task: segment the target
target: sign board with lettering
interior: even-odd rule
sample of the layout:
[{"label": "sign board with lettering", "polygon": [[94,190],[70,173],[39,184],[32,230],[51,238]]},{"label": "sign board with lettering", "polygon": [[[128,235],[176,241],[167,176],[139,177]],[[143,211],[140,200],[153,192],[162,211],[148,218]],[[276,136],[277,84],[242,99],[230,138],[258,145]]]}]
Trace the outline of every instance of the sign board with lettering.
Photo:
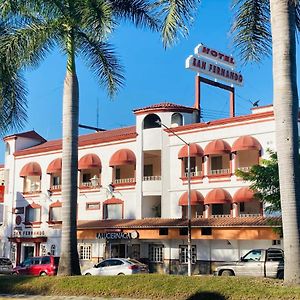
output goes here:
[{"label": "sign board with lettering", "polygon": [[133,231],[131,232],[111,232],[97,233],[96,236],[97,239],[116,240],[118,239],[127,240],[134,239],[138,238],[138,233],[137,231]]},{"label": "sign board with lettering", "polygon": [[234,57],[230,56],[209,48],[203,45],[204,44],[200,44],[195,48],[194,55],[189,56],[186,60],[185,65],[186,68],[212,77],[232,84],[242,86],[244,82],[242,74],[234,70],[235,64]]}]

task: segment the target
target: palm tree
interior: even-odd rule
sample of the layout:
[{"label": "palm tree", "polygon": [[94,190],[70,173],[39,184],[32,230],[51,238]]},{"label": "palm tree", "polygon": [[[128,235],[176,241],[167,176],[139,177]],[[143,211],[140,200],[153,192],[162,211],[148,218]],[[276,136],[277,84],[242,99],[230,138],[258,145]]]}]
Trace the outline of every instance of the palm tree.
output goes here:
[{"label": "palm tree", "polygon": [[[37,66],[47,53],[55,47],[59,47],[66,56],[67,60],[63,97],[63,139],[62,162],[62,198],[63,196],[61,255],[59,269],[59,275],[75,275],[80,274],[79,262],[77,248],[77,226],[76,222],[77,208],[77,178],[78,146],[78,127],[79,101],[78,82],[76,72],[76,56],[81,55],[101,84],[106,87],[110,96],[114,95],[123,82],[122,70],[111,46],[107,41],[108,36],[120,22],[120,20],[129,20],[137,26],[149,28],[153,30],[162,30],[162,36],[165,47],[170,45],[178,38],[177,29],[186,37],[187,31],[185,23],[189,22],[194,11],[194,5],[198,0],[193,1],[189,0],[178,1],[170,0],[160,0],[151,2],[140,0],[47,0],[3,0],[0,6],[1,15],[14,25],[14,30],[0,39],[0,44],[3,45],[6,56],[15,60],[21,65]],[[158,23],[159,18],[162,22]]]},{"label": "palm tree", "polygon": [[[8,59],[3,50],[3,48],[0,48],[0,128],[1,134],[7,133],[11,129],[16,129],[21,128],[26,120],[26,110],[27,106],[26,101],[26,91],[23,80],[18,67],[16,63],[12,60]],[[0,38],[8,34],[11,29],[3,20],[0,24]]]},{"label": "palm tree", "polygon": [[[285,256],[285,283],[300,283],[300,182],[298,132],[298,99],[296,75],[296,28],[300,29],[300,9],[298,0],[235,0],[233,7],[237,12],[233,29],[235,45],[240,49],[244,61],[259,61],[263,55],[269,55],[272,47],[273,57],[274,106],[276,130],[276,140],[279,169],[280,193],[282,211],[283,233]],[[271,16],[271,27],[269,21]]]}]

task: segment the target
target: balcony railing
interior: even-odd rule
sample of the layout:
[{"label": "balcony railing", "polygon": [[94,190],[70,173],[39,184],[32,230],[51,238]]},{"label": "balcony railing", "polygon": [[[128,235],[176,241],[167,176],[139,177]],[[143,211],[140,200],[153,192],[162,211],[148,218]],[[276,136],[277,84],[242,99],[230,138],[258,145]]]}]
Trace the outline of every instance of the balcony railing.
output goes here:
[{"label": "balcony railing", "polygon": [[240,217],[257,217],[262,216],[262,215],[258,213],[254,214],[245,214],[243,213],[238,216]]},{"label": "balcony railing", "polygon": [[[195,171],[190,173],[191,175],[191,177],[201,176],[202,175],[202,171]],[[188,172],[183,173],[185,174],[185,177],[188,177]]]},{"label": "balcony railing", "polygon": [[131,183],[135,183],[136,179],[134,178],[124,178],[120,179],[115,179],[113,183],[116,184]]},{"label": "balcony railing", "polygon": [[214,170],[210,170],[210,174],[213,175],[219,175],[228,174],[230,173],[230,169],[218,169]]},{"label": "balcony railing", "polygon": [[238,167],[238,170],[240,170],[244,172],[249,172],[251,168],[252,167],[249,166],[245,167]]},{"label": "balcony railing", "polygon": [[145,176],[143,177],[143,181],[160,181],[161,179],[161,175],[156,175],[154,176]]},{"label": "balcony railing", "polygon": [[232,217],[230,213],[229,214],[225,214],[211,215],[212,218],[227,218]]},{"label": "balcony railing", "polygon": [[52,185],[51,188],[52,191],[61,190],[61,185]]}]

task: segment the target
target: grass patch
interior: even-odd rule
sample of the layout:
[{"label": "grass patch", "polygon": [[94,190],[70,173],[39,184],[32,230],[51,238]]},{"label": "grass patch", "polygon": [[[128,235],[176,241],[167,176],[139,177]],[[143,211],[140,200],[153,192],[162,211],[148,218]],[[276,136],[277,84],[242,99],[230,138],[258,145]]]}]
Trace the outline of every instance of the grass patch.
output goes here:
[{"label": "grass patch", "polygon": [[242,277],[223,277],[201,276],[192,277],[150,274],[148,275],[114,276],[101,277],[97,276],[49,277],[5,276],[0,276],[0,293],[12,294],[53,295],[113,297],[120,297],[140,299],[187,299],[192,300],[196,299],[215,300],[234,299],[232,300],[245,299],[299,299],[300,291],[300,286],[284,286],[282,281],[270,279],[244,278]]}]

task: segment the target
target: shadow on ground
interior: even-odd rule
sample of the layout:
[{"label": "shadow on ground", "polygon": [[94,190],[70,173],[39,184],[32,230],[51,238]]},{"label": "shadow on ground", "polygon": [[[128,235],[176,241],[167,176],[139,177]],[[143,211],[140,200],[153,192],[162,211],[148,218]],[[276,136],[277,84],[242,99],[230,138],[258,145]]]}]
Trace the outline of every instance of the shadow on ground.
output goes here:
[{"label": "shadow on ground", "polygon": [[187,300],[226,300],[226,298],[222,295],[218,293],[212,292],[198,292],[191,296],[186,299]]}]

